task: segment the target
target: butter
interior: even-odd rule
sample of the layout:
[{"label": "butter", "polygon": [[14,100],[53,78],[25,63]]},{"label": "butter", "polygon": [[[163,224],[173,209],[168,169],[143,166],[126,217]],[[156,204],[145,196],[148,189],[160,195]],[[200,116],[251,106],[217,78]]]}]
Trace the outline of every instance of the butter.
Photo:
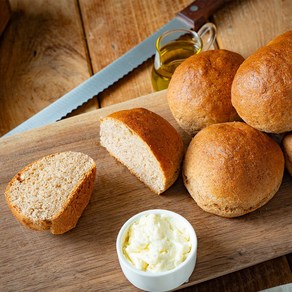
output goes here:
[{"label": "butter", "polygon": [[168,215],[158,214],[147,214],[142,217],[131,225],[125,238],[123,245],[123,252],[127,260],[136,268],[143,271],[156,272],[163,272],[171,270],[175,268],[183,262],[184,262],[191,250],[192,246],[188,232],[180,222],[174,218]]}]

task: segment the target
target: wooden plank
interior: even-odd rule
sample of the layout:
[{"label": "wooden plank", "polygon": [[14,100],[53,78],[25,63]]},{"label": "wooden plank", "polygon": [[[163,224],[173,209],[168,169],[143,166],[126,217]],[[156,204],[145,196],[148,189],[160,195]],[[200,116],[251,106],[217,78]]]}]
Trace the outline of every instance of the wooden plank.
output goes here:
[{"label": "wooden plank", "polygon": [[[110,63],[151,34],[168,21],[179,11],[192,1],[164,1],[157,3],[157,1],[142,1],[134,0],[123,2],[112,0],[108,1],[90,0],[80,0],[80,5],[88,42],[89,50],[94,72],[98,71]],[[277,35],[291,28],[292,18],[291,1],[287,0],[282,1],[274,0],[263,1],[259,0],[235,0],[220,11],[216,13],[212,19],[216,23],[218,30],[217,42],[220,48],[236,51],[246,57]],[[99,95],[100,103],[102,107],[126,100],[152,92],[151,75],[153,60],[151,59],[112,86],[103,93]]]},{"label": "wooden plank", "polygon": [[[11,0],[11,6],[13,15],[5,34],[5,38],[1,38],[0,49],[0,100],[1,104],[0,127],[0,135],[4,134],[76,86],[89,77],[91,72],[87,62],[87,56],[78,7],[75,0],[61,1],[31,0]],[[91,103],[91,108],[96,109],[97,103]]]},{"label": "wooden plank", "polygon": [[292,283],[292,274],[286,257],[284,256],[262,263],[261,263],[246,269],[213,279],[179,291],[188,292],[199,292],[216,291],[233,292],[258,291],[290,283]]},{"label": "wooden plank", "polygon": [[[289,29],[291,29],[291,2],[285,0],[283,1],[273,1],[269,0],[263,1],[253,0],[255,1],[244,0],[246,1],[237,1],[233,4],[234,3],[229,4],[230,6],[226,8],[228,12],[224,12],[225,15],[221,17],[219,12],[219,18],[215,18],[216,23],[219,28],[218,32],[219,34],[218,41],[222,48],[223,44],[227,47],[232,50],[239,50],[239,48],[244,56],[248,56],[254,49],[266,43],[266,41],[261,41],[261,37],[267,38],[268,42],[274,35],[282,32],[280,26],[284,25]],[[149,61],[148,64],[144,64],[145,68],[143,70],[139,71],[140,68],[136,70],[132,73],[133,77],[125,77],[129,79],[122,80],[112,88],[106,92],[103,96],[102,101],[108,101],[101,104],[103,105],[110,104],[115,102],[115,96],[120,94],[120,87],[125,86],[129,88],[124,92],[124,96],[120,96],[122,100],[127,99],[129,94],[130,97],[134,97],[143,94],[139,84],[136,80],[137,76],[135,75],[141,75],[140,79],[142,79],[142,86],[144,89],[145,83],[144,85],[146,79],[148,83],[149,93],[151,89],[152,91],[151,85],[149,80],[152,63],[152,61]],[[140,3],[143,1],[128,1],[118,4],[119,1],[100,1],[87,1],[86,3],[91,2],[93,6],[96,4],[106,6],[103,11],[110,11],[105,15],[99,14],[99,21],[103,21],[101,17],[108,15],[113,15],[115,18],[108,25],[110,26],[113,21],[116,25],[112,27],[114,32],[117,28],[117,30],[127,32],[132,30],[132,23],[121,20],[124,11],[116,9],[116,16],[111,11],[111,7],[117,5],[127,11],[130,11],[126,7],[131,4],[133,11],[141,9],[141,7],[147,5],[147,3]],[[182,5],[178,9],[174,9],[173,13],[170,18],[180,9],[185,6],[185,1],[177,3],[179,1],[173,1],[172,3],[168,3],[165,0],[164,3],[153,3],[153,4],[149,13],[154,17],[153,23],[149,17],[149,24],[148,22],[145,28],[143,24],[143,31],[147,31],[150,27],[159,22],[159,17],[165,17],[165,15],[170,15],[168,11],[164,10],[169,6],[171,10],[175,5]],[[257,36],[256,41],[259,43],[255,46],[247,42],[248,46],[239,46],[243,40],[242,35],[250,37],[254,35],[255,33]],[[40,7],[34,4],[35,3],[31,1],[28,3],[34,5],[34,9],[37,9],[39,14],[41,14],[41,10],[49,10],[46,4],[51,5],[52,3],[46,3]],[[136,21],[138,22],[137,25],[144,22],[144,17],[148,18],[146,10],[144,15],[140,13]],[[29,54],[18,54],[18,64],[12,62],[13,66],[17,65],[22,63],[21,56],[25,60]],[[98,57],[100,62],[105,59],[108,52],[108,50],[99,52],[101,53]],[[30,30],[32,26],[26,26],[22,28],[21,34],[16,37],[21,37],[23,33],[23,35],[27,35],[25,29]],[[22,13],[26,13],[27,5],[28,1],[23,4],[17,4],[22,9]],[[224,281],[238,281],[233,278],[233,274],[224,277]],[[242,28],[242,23],[239,23],[237,17],[241,17],[242,21],[247,24],[247,29]],[[260,277],[257,277],[257,273],[254,273],[253,281],[261,283]],[[52,75],[55,76],[58,71],[62,73],[60,67],[59,70],[51,70]],[[235,12],[239,15],[234,17],[234,7],[232,8],[233,5],[242,5],[236,8]],[[279,265],[279,274],[284,272],[282,269],[283,265]],[[101,41],[97,38],[96,42],[91,45],[96,46]],[[263,30],[261,26],[262,23],[265,23],[267,29]],[[225,35],[226,31],[226,38],[220,42],[220,37]],[[104,34],[104,38],[112,39],[110,33],[108,36]],[[4,87],[1,85],[2,73],[0,70],[0,83],[2,89]],[[264,267],[260,274],[264,277],[263,273],[267,271]],[[115,43],[116,47],[120,48],[123,44]],[[27,70],[34,70],[33,66],[31,67],[28,66]],[[16,112],[15,111],[15,115],[20,114],[22,115],[22,111]],[[87,36],[88,38],[92,37],[89,30]],[[0,47],[2,46],[4,41],[1,38]],[[15,85],[8,80],[9,84],[13,87]],[[13,123],[17,116],[13,116],[13,120],[10,121]],[[208,284],[207,287],[211,288],[213,284]],[[5,115],[5,112],[1,111],[1,116]],[[268,40],[267,35],[271,33],[271,36]],[[242,276],[243,278],[247,275],[243,272]],[[253,288],[247,289],[248,291],[256,289]],[[15,15],[13,21],[18,19]],[[67,34],[68,41],[70,44],[70,39]],[[58,29],[53,32],[58,34]],[[50,62],[55,62],[51,57]],[[1,110],[2,108],[2,99],[0,96],[1,100]],[[83,107],[77,111],[83,111]],[[204,284],[201,284],[200,286],[201,290]],[[272,14],[277,15],[274,19]],[[100,25],[97,20],[96,26]],[[118,27],[121,22],[123,26]],[[86,107],[91,107],[92,106],[87,104]],[[92,14],[92,18],[97,14]],[[51,14],[49,12],[48,16],[49,18]],[[227,17],[227,23],[224,22]],[[239,34],[235,34],[234,32],[239,32]],[[118,42],[119,38],[114,40]],[[12,106],[16,107],[17,103]],[[6,120],[9,123],[8,119],[4,117]],[[186,1],[188,5],[190,1]],[[67,7],[71,7],[69,3]],[[224,35],[220,32],[224,31]],[[45,53],[42,57],[46,57]],[[277,272],[277,268],[273,270]],[[282,284],[280,280],[278,284]],[[224,27],[221,30],[221,25]],[[273,282],[274,286],[277,283]],[[161,10],[162,5],[164,8]],[[253,282],[250,287],[256,287],[252,286]],[[13,3],[17,3],[15,0]],[[16,31],[15,29],[15,34],[17,35]],[[12,44],[11,46],[8,48],[12,48]],[[60,78],[62,77],[58,76],[59,80]],[[97,105],[93,105],[93,109],[94,107]],[[117,19],[119,21],[114,21]],[[106,26],[103,24],[104,28]],[[234,40],[234,35],[236,37]],[[2,54],[0,52],[0,57]],[[64,80],[67,82],[69,80]],[[45,143],[47,141],[45,138]],[[55,2],[54,5],[57,5]],[[231,41],[228,40],[231,38]],[[269,265],[269,262],[266,264]],[[234,23],[236,24],[234,27]],[[7,56],[7,54],[3,56]],[[217,287],[215,283],[215,287]]]},{"label": "wooden plank", "polygon": [[257,49],[265,45],[276,36],[292,29],[292,1],[288,0],[264,0],[234,0],[214,15],[214,21],[218,29],[218,35],[217,40],[219,47],[237,52],[246,58]]},{"label": "wooden plank", "polygon": [[8,0],[4,0],[0,1],[0,37],[3,32],[10,18],[11,14],[10,6]]},{"label": "wooden plank", "polygon": [[[94,72],[98,71],[125,53],[130,49],[139,43],[173,18],[176,14],[191,2],[190,0],[174,1],[169,0],[165,1],[158,1],[154,0],[144,1],[131,0],[127,1],[122,1],[110,0],[106,1],[96,0],[80,0],[80,5],[86,33],[91,60]],[[127,100],[150,93],[153,91],[150,79],[153,61],[154,60],[150,59],[100,95],[99,96],[101,107]]]},{"label": "wooden plank", "polygon": [[158,196],[152,193],[99,145],[99,118],[119,109],[142,106],[156,112],[171,122],[183,137],[186,146],[190,139],[178,126],[172,116],[166,103],[165,92],[160,92],[64,120],[55,124],[0,140],[0,190],[2,194],[7,184],[14,174],[28,163],[46,154],[67,150],[81,151],[88,154],[97,161],[97,178],[92,198],[76,228],[61,236],[54,236],[46,232],[37,232],[26,229],[17,222],[6,205],[3,195],[0,199],[0,234],[0,254],[2,262],[0,266],[1,282],[4,290],[16,290],[63,289],[88,290],[93,288],[100,291],[110,290],[129,291],[135,290],[124,277],[119,267],[115,249],[116,236],[123,223],[131,216],[138,212],[153,208],[164,208],[180,213],[192,223],[197,233],[199,242],[198,259],[196,269],[185,287],[221,276],[292,252],[292,217],[287,215],[292,213],[292,202],[291,197],[292,179],[286,174],[279,191],[271,201],[257,211],[235,219],[225,219],[202,211],[187,193],[180,178],[165,194]]}]

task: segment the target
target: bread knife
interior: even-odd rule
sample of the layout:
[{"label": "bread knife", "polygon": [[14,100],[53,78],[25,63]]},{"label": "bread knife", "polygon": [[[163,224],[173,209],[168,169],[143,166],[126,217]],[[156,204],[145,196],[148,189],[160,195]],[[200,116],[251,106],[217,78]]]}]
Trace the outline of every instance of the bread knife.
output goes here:
[{"label": "bread knife", "polygon": [[196,0],[177,14],[173,19],[139,44],[110,64],[95,74],[78,86],[21,124],[1,137],[8,136],[32,129],[47,125],[61,119],[78,107],[109,87],[155,54],[155,43],[157,38],[164,32],[168,30],[184,28],[198,30],[203,24],[207,22],[208,18],[224,4],[232,0]]}]

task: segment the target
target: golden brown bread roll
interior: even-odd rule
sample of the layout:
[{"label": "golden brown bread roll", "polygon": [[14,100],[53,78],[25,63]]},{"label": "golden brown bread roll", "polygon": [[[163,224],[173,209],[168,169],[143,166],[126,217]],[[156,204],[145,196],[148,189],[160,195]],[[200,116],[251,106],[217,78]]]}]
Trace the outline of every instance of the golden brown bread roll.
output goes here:
[{"label": "golden brown bread roll", "polygon": [[284,153],[285,157],[285,161],[286,167],[291,176],[292,176],[292,133],[289,133],[288,135],[284,137],[283,142]]},{"label": "golden brown bread roll", "polygon": [[282,133],[292,130],[292,36],[292,30],[272,40],[267,46],[259,49],[242,63],[235,76],[232,86],[232,103],[239,115],[246,123],[259,130],[271,133]]},{"label": "golden brown bread roll", "polygon": [[200,131],[192,140],[187,150],[183,165],[183,177],[185,186],[198,205],[205,211],[224,217],[233,217],[240,216],[255,210],[268,202],[275,194],[278,190],[282,181],[284,169],[284,158],[280,146],[267,135],[241,122],[232,122],[212,125]]},{"label": "golden brown bread roll", "polygon": [[287,44],[288,42],[290,47],[291,46],[292,38],[292,30],[288,31],[276,37],[267,44],[267,46],[277,44],[275,43],[285,42]]},{"label": "golden brown bread roll", "polygon": [[214,50],[200,53],[185,60],[175,71],[170,82],[167,94],[167,98],[170,109],[174,117],[182,129],[192,135],[201,129],[209,125],[216,123],[232,121],[239,119],[237,114],[231,103],[231,85],[235,74],[239,66],[244,60],[242,56],[233,52],[225,50]]}]

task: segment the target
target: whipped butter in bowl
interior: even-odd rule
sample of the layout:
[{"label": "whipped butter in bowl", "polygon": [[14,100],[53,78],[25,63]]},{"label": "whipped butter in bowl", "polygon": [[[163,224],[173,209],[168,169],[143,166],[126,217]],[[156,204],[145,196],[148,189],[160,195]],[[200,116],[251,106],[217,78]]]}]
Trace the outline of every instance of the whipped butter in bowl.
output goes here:
[{"label": "whipped butter in bowl", "polygon": [[149,291],[165,291],[173,289],[179,286],[188,280],[194,269],[196,261],[197,249],[197,238],[194,230],[192,226],[185,218],[178,214],[171,211],[156,209],[142,212],[129,219],[123,226],[118,234],[116,247],[120,264],[123,271],[126,277],[132,284],[141,289]]}]

